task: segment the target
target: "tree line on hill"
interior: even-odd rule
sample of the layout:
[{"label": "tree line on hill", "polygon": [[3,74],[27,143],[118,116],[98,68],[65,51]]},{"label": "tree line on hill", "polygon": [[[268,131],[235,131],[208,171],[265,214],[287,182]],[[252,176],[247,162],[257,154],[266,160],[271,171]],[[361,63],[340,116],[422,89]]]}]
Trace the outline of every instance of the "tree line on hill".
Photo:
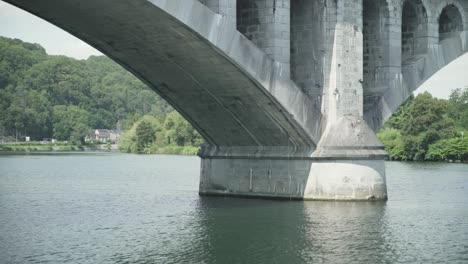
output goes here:
[{"label": "tree line on hill", "polygon": [[463,89],[456,89],[451,92],[448,100],[433,98],[430,93],[426,92],[410,98],[385,124],[377,135],[384,145],[386,150],[389,154],[389,159],[393,160],[410,161],[442,161],[446,160],[459,161],[468,161],[468,138],[464,133],[468,132],[468,88]]},{"label": "tree line on hill", "polygon": [[201,138],[191,126],[163,100],[138,79],[120,66],[104,56],[92,56],[85,60],[77,60],[69,57],[48,55],[42,46],[0,36],[0,141],[23,139],[27,136],[32,140],[41,140],[45,138],[53,138],[64,141],[69,140],[76,144],[82,144],[86,135],[95,128],[118,129],[139,132],[138,136],[143,135],[142,129],[150,123],[153,136],[136,139],[136,147],[132,146],[134,136],[128,133],[124,134],[125,144],[125,151],[136,152],[149,152],[150,144],[154,142],[166,146],[184,146],[188,144],[199,144]]}]

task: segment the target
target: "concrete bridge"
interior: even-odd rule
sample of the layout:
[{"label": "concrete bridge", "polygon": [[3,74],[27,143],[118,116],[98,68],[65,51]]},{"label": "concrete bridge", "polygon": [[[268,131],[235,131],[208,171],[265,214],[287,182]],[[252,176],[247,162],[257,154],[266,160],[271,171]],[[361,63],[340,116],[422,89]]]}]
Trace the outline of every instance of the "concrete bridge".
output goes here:
[{"label": "concrete bridge", "polygon": [[200,194],[209,194],[272,197],[295,199],[354,200],[387,200],[384,160],[386,153],[374,133],[409,96],[431,75],[468,50],[468,0],[93,0],[6,0],[11,4],[37,15],[85,41],[128,69],[164,98],[192,124],[207,141],[200,151],[201,163]]}]

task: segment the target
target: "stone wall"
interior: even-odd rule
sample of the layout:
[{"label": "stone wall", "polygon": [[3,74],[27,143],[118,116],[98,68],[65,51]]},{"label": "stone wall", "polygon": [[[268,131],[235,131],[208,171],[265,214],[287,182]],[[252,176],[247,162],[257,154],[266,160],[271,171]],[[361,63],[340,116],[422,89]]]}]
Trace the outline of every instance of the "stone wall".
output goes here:
[{"label": "stone wall", "polygon": [[237,29],[275,61],[287,64],[290,62],[290,5],[289,0],[237,0]]},{"label": "stone wall", "polygon": [[423,54],[427,52],[428,23],[428,17],[426,9],[421,0],[407,0],[403,3],[402,14],[402,19],[401,36],[402,41],[401,45],[402,51],[402,65],[408,60],[414,59],[415,56]]},{"label": "stone wall", "polygon": [[199,0],[214,11],[226,16],[236,17],[236,26],[239,31],[274,61],[283,64],[281,75],[290,74],[291,79],[309,98],[312,107],[322,109],[322,132],[328,119],[350,114],[365,115],[365,119],[374,130],[378,129],[401,104],[428,78],[451,61],[462,54],[467,48],[468,36],[465,32],[468,28],[468,0],[364,0],[360,1],[346,0]]},{"label": "stone wall", "polygon": [[305,0],[291,0],[291,79],[308,95],[320,101],[323,91],[324,81],[324,64],[325,46],[326,18],[326,9],[324,0],[315,1]]},{"label": "stone wall", "polygon": [[384,85],[388,80],[388,67],[391,67],[390,61],[389,34],[390,21],[388,6],[385,0],[363,0],[363,38],[364,48],[363,52],[364,56],[363,61],[364,83],[364,92],[365,96],[372,96],[380,93],[387,87]]},{"label": "stone wall", "polygon": [[456,6],[451,4],[445,7],[439,17],[439,41],[449,38],[457,34],[463,30],[463,23],[462,18],[460,12]]},{"label": "stone wall", "polygon": [[[343,0],[337,2],[336,11],[336,24],[333,30],[329,32],[329,38],[333,40],[333,49],[330,67],[330,71],[327,92],[329,104],[329,121],[332,122],[342,117],[351,115],[357,117],[362,117],[363,113],[363,67],[362,69],[363,61],[362,13],[362,5],[360,1],[350,0]],[[331,26],[335,23],[330,19]]]}]

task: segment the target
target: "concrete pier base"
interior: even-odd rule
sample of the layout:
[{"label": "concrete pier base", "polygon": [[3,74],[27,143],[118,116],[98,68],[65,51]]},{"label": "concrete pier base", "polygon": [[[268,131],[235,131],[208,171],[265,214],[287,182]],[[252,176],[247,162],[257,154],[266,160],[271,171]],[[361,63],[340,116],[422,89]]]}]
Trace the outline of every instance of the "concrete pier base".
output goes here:
[{"label": "concrete pier base", "polygon": [[312,162],[311,169],[304,194],[304,199],[319,200],[387,200],[385,168],[384,160],[369,160],[363,159],[361,160],[328,160]]},{"label": "concrete pier base", "polygon": [[202,157],[199,195],[213,195],[256,197],[303,200],[387,200],[384,159],[360,159],[300,158],[218,158]]}]

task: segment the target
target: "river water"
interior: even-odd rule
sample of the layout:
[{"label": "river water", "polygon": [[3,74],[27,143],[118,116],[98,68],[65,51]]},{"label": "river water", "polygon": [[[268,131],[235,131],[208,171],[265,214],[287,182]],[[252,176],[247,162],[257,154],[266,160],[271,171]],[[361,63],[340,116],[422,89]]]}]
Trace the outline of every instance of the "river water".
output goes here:
[{"label": "river water", "polygon": [[386,162],[389,200],[385,203],[376,203],[277,201],[198,196],[199,158],[182,156],[73,153],[60,155],[24,155],[0,156],[0,263],[468,263],[468,164],[398,163]]}]

